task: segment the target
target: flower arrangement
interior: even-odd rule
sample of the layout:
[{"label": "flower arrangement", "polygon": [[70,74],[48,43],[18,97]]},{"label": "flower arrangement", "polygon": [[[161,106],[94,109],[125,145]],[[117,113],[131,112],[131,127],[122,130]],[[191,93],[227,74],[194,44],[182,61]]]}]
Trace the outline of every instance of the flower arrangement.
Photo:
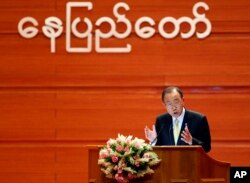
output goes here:
[{"label": "flower arrangement", "polygon": [[119,183],[124,183],[129,182],[129,180],[138,178],[142,177],[147,174],[151,174],[155,172],[152,167],[160,162],[156,153],[154,153],[152,148],[148,143],[147,145],[143,139],[134,138],[131,136],[125,136],[118,134],[118,137],[115,139],[109,139],[106,145],[100,149],[98,163],[101,167],[101,171],[105,173],[107,178],[114,179]]}]

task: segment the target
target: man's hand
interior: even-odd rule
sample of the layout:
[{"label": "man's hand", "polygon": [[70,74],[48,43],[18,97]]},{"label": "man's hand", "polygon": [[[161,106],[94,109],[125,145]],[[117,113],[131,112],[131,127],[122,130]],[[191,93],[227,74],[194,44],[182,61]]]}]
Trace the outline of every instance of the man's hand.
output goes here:
[{"label": "man's hand", "polygon": [[152,130],[151,130],[146,126],[144,130],[145,131],[145,135],[146,139],[150,141],[151,142],[152,142],[156,139],[157,135],[155,127],[155,125],[153,125],[152,128]]},{"label": "man's hand", "polygon": [[181,140],[190,145],[192,145],[192,136],[188,128],[187,124],[185,124],[185,127],[181,134]]}]

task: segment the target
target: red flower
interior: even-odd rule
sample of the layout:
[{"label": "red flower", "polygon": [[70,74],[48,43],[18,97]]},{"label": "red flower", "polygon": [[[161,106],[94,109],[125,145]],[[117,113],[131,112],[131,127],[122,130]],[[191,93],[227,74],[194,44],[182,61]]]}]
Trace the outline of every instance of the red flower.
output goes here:
[{"label": "red flower", "polygon": [[116,163],[118,161],[118,157],[116,156],[112,156],[112,162]]}]

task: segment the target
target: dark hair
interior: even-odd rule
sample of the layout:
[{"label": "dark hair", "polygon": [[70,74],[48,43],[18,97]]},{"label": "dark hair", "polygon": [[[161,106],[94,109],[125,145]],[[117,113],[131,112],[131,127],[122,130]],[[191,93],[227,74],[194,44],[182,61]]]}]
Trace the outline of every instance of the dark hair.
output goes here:
[{"label": "dark hair", "polygon": [[183,93],[181,89],[175,86],[171,86],[166,88],[162,91],[162,100],[164,103],[164,98],[166,94],[172,93],[173,91],[177,91],[180,95],[182,99],[183,97]]}]

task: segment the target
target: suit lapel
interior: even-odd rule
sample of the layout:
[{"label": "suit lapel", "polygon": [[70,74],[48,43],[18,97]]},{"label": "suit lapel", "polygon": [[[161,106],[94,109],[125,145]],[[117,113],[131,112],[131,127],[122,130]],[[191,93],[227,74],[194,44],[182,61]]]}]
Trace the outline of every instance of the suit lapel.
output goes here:
[{"label": "suit lapel", "polygon": [[185,127],[185,124],[188,124],[189,113],[185,108],[185,112],[184,116],[183,121],[179,135],[177,143],[177,145],[185,145],[186,143],[185,142],[181,140],[181,134]]}]

